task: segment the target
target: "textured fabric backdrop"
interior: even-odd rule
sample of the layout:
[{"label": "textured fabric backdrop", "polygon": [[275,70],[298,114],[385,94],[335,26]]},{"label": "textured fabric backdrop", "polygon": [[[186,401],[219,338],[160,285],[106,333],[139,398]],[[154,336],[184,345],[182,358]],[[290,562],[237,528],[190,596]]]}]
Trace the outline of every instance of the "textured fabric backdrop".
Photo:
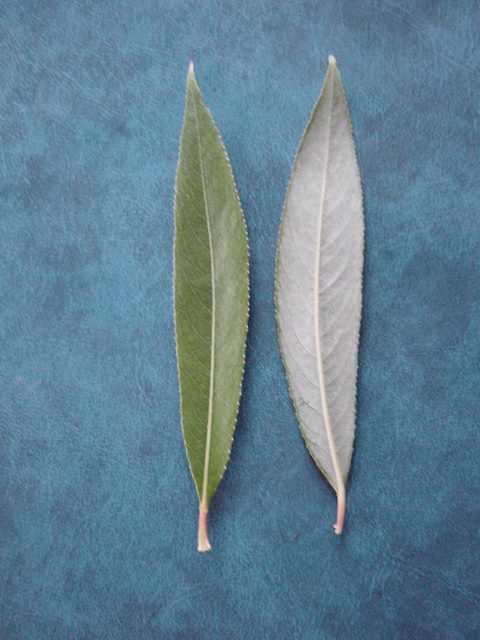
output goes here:
[{"label": "textured fabric backdrop", "polygon": [[[476,1],[333,1],[95,1],[0,0],[0,636],[1,640],[300,639],[478,639],[480,632],[480,468],[479,464],[480,308],[479,276],[480,8]],[[282,202],[296,146],[322,81],[329,52],[338,58],[350,103],[364,185],[367,245],[356,448],[350,480],[347,528],[342,539],[334,537],[335,499],[309,458],[298,431],[278,353],[273,305],[274,259]],[[187,64],[194,59],[199,81],[229,150],[248,224],[251,249],[251,318],[244,394],[231,463],[211,510],[211,555],[196,553],[196,500],[181,441],[172,314],[172,200]]]}]

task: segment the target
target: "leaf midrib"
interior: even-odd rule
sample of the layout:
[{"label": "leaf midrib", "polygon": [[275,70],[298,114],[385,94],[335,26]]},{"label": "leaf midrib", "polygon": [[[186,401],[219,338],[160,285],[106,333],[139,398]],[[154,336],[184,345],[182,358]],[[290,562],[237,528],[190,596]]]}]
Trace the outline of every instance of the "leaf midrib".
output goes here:
[{"label": "leaf midrib", "polygon": [[205,170],[203,162],[201,146],[201,139],[197,108],[196,96],[193,94],[193,107],[198,146],[198,151],[204,203],[209,243],[209,247],[211,267],[212,311],[211,316],[211,346],[210,369],[209,395],[207,421],[207,430],[206,437],[202,489],[200,499],[202,505],[207,506],[209,469],[211,448],[211,441],[213,418],[213,406],[215,377],[214,373],[215,357],[215,336],[216,314],[215,279],[215,266],[213,248],[213,242],[210,223],[209,210],[205,179]]},{"label": "leaf midrib", "polygon": [[337,492],[344,492],[344,483],[335,447],[328,406],[323,367],[320,327],[320,263],[322,232],[322,224],[325,202],[328,167],[330,151],[331,120],[333,108],[333,96],[334,92],[333,79],[328,77],[326,88],[330,90],[327,94],[328,102],[328,112],[326,154],[322,179],[322,185],[320,201],[320,212],[317,231],[316,262],[314,288],[314,315],[315,343],[317,367],[317,374],[321,401],[323,421],[325,428],[337,486]]}]

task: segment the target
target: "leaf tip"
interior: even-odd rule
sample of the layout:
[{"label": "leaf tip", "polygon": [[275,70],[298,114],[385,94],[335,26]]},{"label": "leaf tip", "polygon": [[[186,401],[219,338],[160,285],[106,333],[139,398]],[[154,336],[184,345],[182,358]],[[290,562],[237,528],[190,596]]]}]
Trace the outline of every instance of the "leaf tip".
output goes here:
[{"label": "leaf tip", "polygon": [[195,73],[194,63],[193,60],[190,60],[188,68],[187,77],[187,89],[190,90],[194,89],[198,89],[198,85]]},{"label": "leaf tip", "polygon": [[336,58],[331,53],[328,57],[328,62],[330,66],[335,66],[336,64]]}]

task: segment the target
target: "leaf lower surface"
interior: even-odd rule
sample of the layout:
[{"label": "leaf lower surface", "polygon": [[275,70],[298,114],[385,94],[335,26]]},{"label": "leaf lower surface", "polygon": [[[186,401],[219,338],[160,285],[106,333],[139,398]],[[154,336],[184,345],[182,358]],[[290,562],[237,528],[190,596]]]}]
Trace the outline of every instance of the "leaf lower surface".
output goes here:
[{"label": "leaf lower surface", "polygon": [[299,146],[286,198],[277,257],[276,306],[280,348],[287,375],[290,392],[305,442],[315,462],[338,495],[337,534],[342,530],[345,505],[345,485],[350,467],[354,441],[358,346],[361,310],[364,227],[361,184],[347,103],[335,59],[331,57],[321,94],[315,106]]}]

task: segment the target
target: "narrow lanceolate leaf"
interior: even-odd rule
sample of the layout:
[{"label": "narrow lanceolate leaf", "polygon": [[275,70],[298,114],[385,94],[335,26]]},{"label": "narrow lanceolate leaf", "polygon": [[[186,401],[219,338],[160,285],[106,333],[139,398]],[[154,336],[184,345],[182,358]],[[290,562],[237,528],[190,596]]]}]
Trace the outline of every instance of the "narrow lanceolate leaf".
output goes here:
[{"label": "narrow lanceolate leaf", "polygon": [[187,79],[186,103],[176,180],[175,209],[174,288],[175,324],[181,407],[182,429],[190,468],[199,499],[198,551],[210,550],[207,532],[207,514],[209,504],[222,478],[229,458],[238,410],[243,375],[248,313],[248,248],[245,224],[228,157],[213,119],[204,102],[194,75],[192,64]]},{"label": "narrow lanceolate leaf", "polygon": [[289,384],[289,388],[305,443],[316,464],[337,494],[337,520],[334,526],[337,535],[342,532],[345,515],[345,488],[350,466],[354,441],[358,345],[360,320],[363,255],[363,218],[361,185],[348,110],[339,72],[334,57],[330,56],[326,79],[299,146],[286,198],[277,257],[276,303],[280,346]]}]

